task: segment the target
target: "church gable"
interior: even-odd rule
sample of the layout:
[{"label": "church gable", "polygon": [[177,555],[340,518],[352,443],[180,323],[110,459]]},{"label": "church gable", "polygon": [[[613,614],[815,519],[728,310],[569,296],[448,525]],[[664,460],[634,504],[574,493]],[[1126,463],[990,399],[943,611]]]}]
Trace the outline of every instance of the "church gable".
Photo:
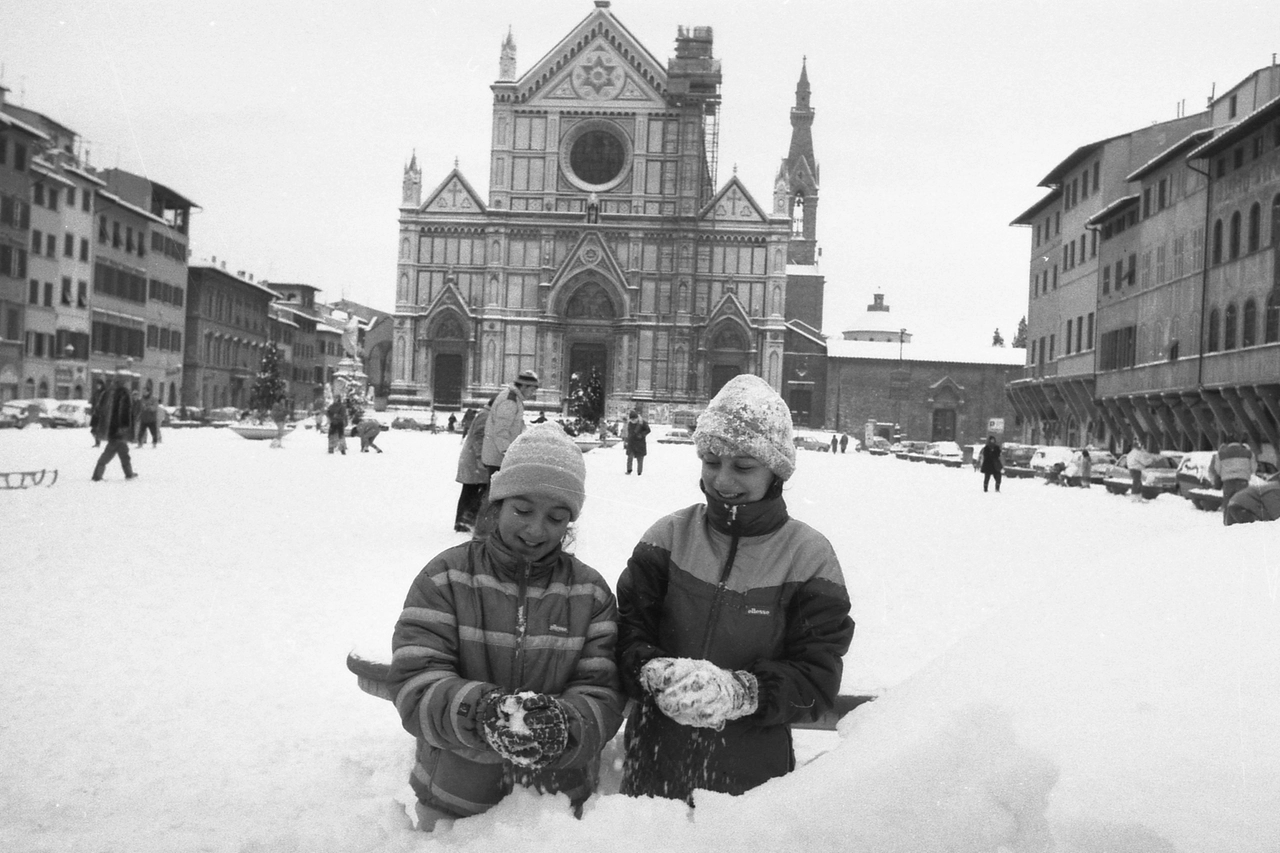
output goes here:
[{"label": "church gable", "polygon": [[[459,320],[471,321],[473,315],[457,286],[456,279],[449,275],[445,286],[427,308],[427,314],[433,318],[432,327],[440,326],[434,337],[460,337],[466,339],[471,338]],[[447,324],[449,334],[438,333]],[[453,334],[455,324],[459,327],[460,334]]]},{"label": "church gable", "polygon": [[562,102],[621,102],[633,106],[644,104],[663,106],[666,87],[666,72],[662,64],[605,8],[599,7],[516,82],[518,100],[528,103]]},{"label": "church gable", "polygon": [[699,217],[704,220],[749,222],[762,223],[768,222],[769,218],[755,201],[735,174],[711,202],[703,208]]},{"label": "church gable", "polygon": [[478,195],[456,168],[450,174],[428,197],[426,201],[418,210],[425,212],[460,213],[483,213],[487,209]]},{"label": "church gable", "polygon": [[620,284],[626,281],[626,277],[613,254],[597,233],[591,232],[583,235],[552,278],[553,289],[587,271],[597,272],[603,278]]},{"label": "church gable", "polygon": [[707,328],[718,330],[731,327],[741,327],[744,331],[752,328],[751,320],[745,308],[735,294],[731,292],[725,294],[717,304],[708,317]]}]

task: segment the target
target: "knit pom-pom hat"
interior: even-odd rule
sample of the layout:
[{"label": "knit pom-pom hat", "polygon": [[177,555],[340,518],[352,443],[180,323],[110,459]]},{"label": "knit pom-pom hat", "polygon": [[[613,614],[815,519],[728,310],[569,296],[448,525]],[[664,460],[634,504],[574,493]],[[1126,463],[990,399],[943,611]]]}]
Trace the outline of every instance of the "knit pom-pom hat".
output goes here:
[{"label": "knit pom-pom hat", "polygon": [[782,480],[787,480],[795,469],[795,449],[789,408],[779,395],[762,378],[749,374],[739,374],[724,385],[698,419],[693,441],[700,455],[710,452],[720,456],[747,455],[761,461]]},{"label": "knit pom-pom hat", "polygon": [[508,447],[499,471],[493,474],[489,490],[490,499],[497,500],[512,496],[533,494],[546,495],[564,501],[574,520],[579,514],[585,498],[585,466],[582,452],[560,425],[548,422],[534,425],[524,430]]}]

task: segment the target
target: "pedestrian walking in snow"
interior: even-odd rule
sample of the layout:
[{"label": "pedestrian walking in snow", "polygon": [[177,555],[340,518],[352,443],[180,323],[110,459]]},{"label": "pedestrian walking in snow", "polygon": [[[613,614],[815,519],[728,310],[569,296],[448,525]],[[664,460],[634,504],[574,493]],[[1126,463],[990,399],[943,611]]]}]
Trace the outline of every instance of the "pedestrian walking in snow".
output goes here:
[{"label": "pedestrian walking in snow", "polygon": [[285,434],[285,427],[289,412],[288,407],[284,399],[280,399],[274,404],[270,412],[270,416],[276,427],[276,434],[269,446],[272,448],[282,448]]},{"label": "pedestrian walking in snow", "polygon": [[1091,470],[1092,466],[1091,457],[1088,449],[1082,449],[1079,463],[1079,474],[1081,487],[1086,488],[1091,488]]},{"label": "pedestrian walking in snow", "polygon": [[455,432],[458,419],[457,418],[456,413],[451,412],[447,420],[447,431],[451,433]]},{"label": "pedestrian walking in snow", "polygon": [[848,435],[841,433],[839,443],[840,453],[845,454],[849,440]]},{"label": "pedestrian walking in snow", "polygon": [[136,417],[138,422],[137,437],[137,446],[140,448],[146,444],[147,434],[151,436],[153,447],[157,446],[160,440],[159,419],[159,406],[151,391],[147,391],[140,397]]},{"label": "pedestrian walking in snow", "polygon": [[619,729],[624,701],[614,656],[617,631],[615,598],[600,574],[564,550],[563,543],[584,502],[585,468],[582,453],[556,424],[530,427],[509,445],[499,471],[492,476],[490,503],[478,537],[437,554],[414,580],[395,628],[389,686],[404,728],[417,738],[416,762],[409,780],[415,794],[419,830],[486,811],[519,785],[568,797],[577,814],[597,785],[601,749]]},{"label": "pedestrian walking in snow", "polygon": [[838,445],[838,438],[834,433],[831,438],[830,447],[830,451],[833,455],[837,453]]},{"label": "pedestrian walking in snow", "polygon": [[986,443],[979,453],[979,469],[983,476],[983,491],[988,492],[990,482],[994,477],[996,493],[1000,491],[1003,467],[1001,456],[1001,448],[993,435],[989,435]]},{"label": "pedestrian walking in snow", "polygon": [[1148,452],[1143,446],[1141,442],[1135,442],[1127,455],[1127,465],[1131,479],[1131,493],[1134,499],[1139,501],[1143,499],[1142,492],[1143,471],[1157,458],[1155,454]]},{"label": "pedestrian walking in snow", "polygon": [[781,490],[796,466],[790,412],[781,397],[761,378],[744,373],[727,382],[699,418],[694,436],[706,501],[677,511],[656,522],[638,542],[618,582],[619,630],[618,658],[624,686],[634,701],[626,726],[622,793],[689,800],[696,788],[739,795],[795,767],[790,724],[817,718],[832,706],[840,687],[843,657],[854,633],[849,600],[839,562],[826,537],[788,514]]},{"label": "pedestrian walking in snow", "polygon": [[490,412],[484,435],[482,459],[492,474],[498,470],[508,447],[525,428],[524,415],[524,402],[536,395],[539,385],[539,377],[533,370],[526,370],[521,372],[490,406]]},{"label": "pedestrian walking in snow", "polygon": [[110,385],[106,387],[94,405],[94,419],[95,438],[106,444],[92,472],[92,481],[101,481],[108,463],[118,455],[127,480],[137,476],[132,467],[128,444],[132,438],[135,422],[132,398],[126,387],[126,374],[122,371],[117,371]]},{"label": "pedestrian walking in snow", "polygon": [[637,409],[631,409],[626,424],[625,442],[626,458],[626,474],[631,475],[634,460],[637,476],[643,475],[644,460],[647,454],[647,436],[650,432],[650,426]]}]

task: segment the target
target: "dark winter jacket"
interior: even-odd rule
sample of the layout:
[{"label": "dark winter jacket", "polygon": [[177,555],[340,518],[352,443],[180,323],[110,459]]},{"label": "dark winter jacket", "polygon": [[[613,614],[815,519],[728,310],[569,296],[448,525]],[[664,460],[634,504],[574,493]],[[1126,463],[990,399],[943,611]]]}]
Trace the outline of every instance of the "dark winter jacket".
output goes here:
[{"label": "dark winter jacket", "polygon": [[637,457],[647,456],[647,435],[651,432],[649,424],[642,417],[636,420],[628,419],[626,423],[625,444],[626,451],[631,455]]},{"label": "dark winter jacket", "polygon": [[[405,729],[418,738],[416,762],[410,781],[420,801],[463,817],[485,811],[512,789],[513,780],[549,791],[562,792],[579,804],[593,792],[598,774],[599,752],[620,727],[623,703],[614,656],[617,631],[615,598],[598,572],[559,549],[535,564],[524,562],[508,551],[496,532],[485,538],[448,549],[429,562],[412,584],[394,632],[390,687]],[[536,774],[515,769],[488,746],[476,716],[477,700],[495,687],[507,692],[534,691],[556,696],[570,717],[568,747],[560,758]]]},{"label": "dark winter jacket", "polygon": [[[840,564],[828,540],[810,526],[789,517],[782,497],[775,497],[734,509],[715,502],[687,507],[660,520],[643,535],[618,582],[619,624],[619,663],[624,685],[636,702],[627,722],[623,793],[686,799],[695,788],[738,794],[795,768],[789,723],[814,719],[831,707],[840,688],[843,662],[854,628]],[[752,671],[759,683],[759,706],[753,715],[727,723],[722,731],[682,726],[663,715],[638,683],[640,667],[653,657],[703,658],[725,669]]]},{"label": "dark winter jacket", "polygon": [[979,471],[985,474],[995,474],[1000,472],[1003,467],[1001,456],[1001,449],[999,445],[994,443],[988,443],[982,447],[979,453],[980,462]]},{"label": "dark winter jacket", "polygon": [[95,437],[106,441],[129,440],[132,436],[135,426],[134,422],[135,414],[130,392],[122,387],[109,386],[102,393],[94,405],[91,423]]},{"label": "dark winter jacket", "polygon": [[340,400],[336,400],[326,409],[326,414],[329,420],[328,432],[331,434],[343,435],[347,424],[347,410],[344,402]]}]

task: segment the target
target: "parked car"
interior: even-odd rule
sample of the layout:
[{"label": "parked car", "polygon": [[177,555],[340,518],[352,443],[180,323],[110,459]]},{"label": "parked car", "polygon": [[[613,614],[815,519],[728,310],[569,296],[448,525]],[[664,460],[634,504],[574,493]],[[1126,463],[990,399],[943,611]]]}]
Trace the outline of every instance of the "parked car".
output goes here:
[{"label": "parked car", "polygon": [[[1088,448],[1090,456],[1090,483],[1101,484],[1103,479],[1103,472],[1111,467],[1115,461],[1114,455],[1103,449]],[[1064,479],[1067,486],[1076,487],[1081,485],[1080,466],[1083,459],[1083,450],[1073,451],[1072,459],[1065,467],[1060,476]]]},{"label": "parked car", "polygon": [[1056,465],[1060,463],[1065,467],[1070,462],[1075,451],[1070,447],[1051,445],[1039,446],[1031,456],[1028,466],[1036,477],[1047,478]]},{"label": "parked car", "polygon": [[951,467],[959,467],[963,464],[964,452],[958,443],[951,441],[941,441],[928,444],[924,450],[925,461],[931,464],[941,464]]},{"label": "parked car", "polygon": [[[1184,455],[1175,472],[1178,493],[1191,501],[1194,507],[1201,510],[1216,511],[1220,509],[1222,496],[1221,481],[1210,473],[1210,465],[1216,455],[1216,451],[1193,451]],[[1264,459],[1258,459],[1257,471],[1250,479],[1250,485],[1258,486],[1267,483],[1275,476],[1276,470],[1274,465]]]},{"label": "parked car", "polygon": [[[1161,494],[1178,492],[1177,469],[1184,454],[1176,451],[1162,451],[1157,458],[1142,471],[1141,497],[1153,499]],[[1132,480],[1126,454],[1119,457],[1113,465],[1105,472],[1102,483],[1110,494],[1124,494],[1132,489]]]},{"label": "parked car", "polygon": [[868,440],[866,449],[872,455],[882,456],[889,455],[891,446],[889,440],[881,436],[875,435]]},{"label": "parked car", "polygon": [[88,427],[92,411],[92,406],[89,400],[67,400],[59,403],[51,416],[50,426],[79,428]]},{"label": "parked car", "polygon": [[830,442],[808,435],[797,435],[793,437],[793,442],[796,448],[824,452],[830,451]]},{"label": "parked car", "polygon": [[16,419],[14,426],[21,428],[31,423],[37,422],[46,427],[50,427],[53,413],[61,401],[53,398],[32,398],[30,399],[15,399],[4,403],[2,409],[7,414]]},{"label": "parked car", "polygon": [[928,442],[909,440],[904,440],[895,445],[894,454],[896,458],[912,461],[923,461],[925,448],[928,446]]},{"label": "parked car", "polygon": [[661,444],[693,444],[693,436],[689,429],[681,427],[673,427],[664,435],[655,440]]},{"label": "parked car", "polygon": [[1028,478],[1034,476],[1034,472],[1030,466],[1030,460],[1039,446],[1016,443],[1007,443],[1002,446],[1001,460],[1002,458],[1004,476],[1014,478]]}]

